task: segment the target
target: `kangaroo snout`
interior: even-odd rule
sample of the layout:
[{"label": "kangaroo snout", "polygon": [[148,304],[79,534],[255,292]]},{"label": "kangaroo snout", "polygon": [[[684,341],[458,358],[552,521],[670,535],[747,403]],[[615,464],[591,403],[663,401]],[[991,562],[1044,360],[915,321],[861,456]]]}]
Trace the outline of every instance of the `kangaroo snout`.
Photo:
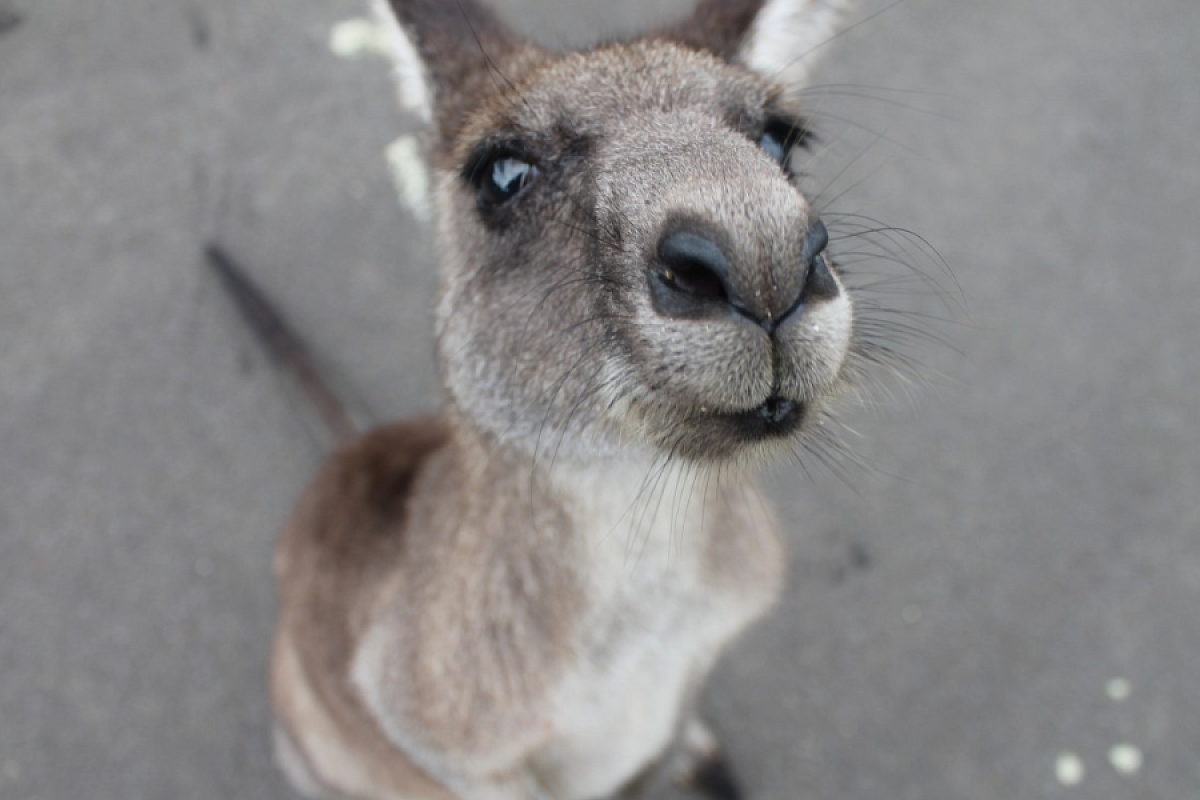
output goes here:
[{"label": "kangaroo snout", "polygon": [[835,387],[848,350],[853,324],[852,305],[825,251],[831,240],[825,226],[789,172],[789,161],[773,136],[699,120],[690,112],[656,114],[647,124],[624,122],[598,165],[599,207],[615,220],[616,273],[624,277],[623,306],[633,312],[626,332],[632,357],[624,374],[637,377],[642,389],[632,409],[655,429],[660,446],[677,454],[701,459],[729,457],[766,441],[785,441],[813,419]]}]

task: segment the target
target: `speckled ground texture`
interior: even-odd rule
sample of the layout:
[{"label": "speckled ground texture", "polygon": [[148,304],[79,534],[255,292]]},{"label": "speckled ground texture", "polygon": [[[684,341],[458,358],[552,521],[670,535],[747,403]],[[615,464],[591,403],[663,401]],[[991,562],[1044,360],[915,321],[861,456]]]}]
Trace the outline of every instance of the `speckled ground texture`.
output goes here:
[{"label": "speckled ground texture", "polygon": [[[818,70],[813,115],[826,137],[810,168],[831,204],[921,233],[953,268],[953,279],[913,244],[903,251],[942,287],[933,294],[911,281],[886,298],[943,341],[910,345],[928,380],[878,393],[873,408],[849,412],[857,460],[840,478],[813,457],[771,473],[790,539],[791,585],[780,607],[724,659],[704,698],[752,797],[779,800],[1194,800],[1200,796],[1200,54],[1200,5],[1192,0],[906,0],[831,43]],[[0,799],[291,798],[271,759],[264,676],[274,607],[268,560],[276,528],[321,455],[295,399],[239,323],[198,256],[205,238],[218,234],[284,306],[339,376],[383,418],[411,414],[439,403],[428,317],[433,284],[428,236],[398,204],[382,158],[387,143],[414,124],[395,109],[381,63],[338,59],[327,47],[331,25],[362,12],[354,1],[0,0]],[[520,26],[552,43],[578,42],[671,16],[687,3],[507,0]],[[1109,748],[1124,743],[1143,753],[1140,770],[1127,776],[1109,764]],[[1064,786],[1055,761],[1069,752],[1083,764],[1081,783]],[[1115,678],[1128,680],[1128,697],[1114,701],[1105,687]],[[886,7],[865,1],[856,20]]]}]

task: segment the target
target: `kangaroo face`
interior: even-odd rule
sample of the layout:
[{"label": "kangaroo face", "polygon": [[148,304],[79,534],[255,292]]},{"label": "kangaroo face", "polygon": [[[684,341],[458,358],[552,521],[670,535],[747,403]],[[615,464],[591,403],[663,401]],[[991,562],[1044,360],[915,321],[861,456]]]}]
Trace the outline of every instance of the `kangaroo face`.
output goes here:
[{"label": "kangaroo face", "polygon": [[[805,123],[787,88],[724,54],[770,47],[745,28],[757,13],[825,15],[824,6],[808,0],[760,8],[760,2],[702,4],[693,29],[567,55],[551,54],[508,35],[493,18],[477,20],[486,38],[458,42],[473,53],[461,63],[426,57],[440,136],[432,150],[444,281],[438,316],[442,372],[457,407],[480,428],[528,450],[550,445],[559,456],[641,444],[685,458],[724,459],[798,436],[836,386],[853,330],[851,303],[825,251],[828,237],[816,212],[798,189],[791,171],[803,157]],[[417,39],[418,48],[437,57],[441,31]],[[704,21],[730,41],[705,39]]]},{"label": "kangaroo face", "polygon": [[663,41],[648,41],[543,61],[496,76],[495,93],[471,114],[445,157],[440,202],[443,241],[452,251],[440,317],[443,362],[454,399],[469,415],[501,434],[534,437],[550,431],[558,448],[569,438],[645,440],[681,456],[720,458],[797,434],[835,386],[851,338],[851,304],[828,260],[824,227],[792,179],[791,164],[802,157],[803,117],[769,81],[708,54]]}]

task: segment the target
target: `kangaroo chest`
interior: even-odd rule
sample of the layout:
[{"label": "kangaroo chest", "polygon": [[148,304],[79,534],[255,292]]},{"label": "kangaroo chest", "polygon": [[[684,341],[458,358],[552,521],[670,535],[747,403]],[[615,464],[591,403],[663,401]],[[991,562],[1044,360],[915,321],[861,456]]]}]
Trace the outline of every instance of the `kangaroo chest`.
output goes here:
[{"label": "kangaroo chest", "polygon": [[712,511],[695,502],[688,507],[651,509],[639,519],[635,505],[622,505],[619,497],[602,508],[591,508],[582,574],[589,600],[574,638],[577,666],[553,689],[551,707],[554,742],[537,757],[536,769],[556,797],[584,800],[611,794],[666,751],[690,708],[697,688],[723,646],[769,605],[776,587],[742,582],[723,583],[714,579],[710,543],[711,536],[774,536],[771,530],[712,529]]}]

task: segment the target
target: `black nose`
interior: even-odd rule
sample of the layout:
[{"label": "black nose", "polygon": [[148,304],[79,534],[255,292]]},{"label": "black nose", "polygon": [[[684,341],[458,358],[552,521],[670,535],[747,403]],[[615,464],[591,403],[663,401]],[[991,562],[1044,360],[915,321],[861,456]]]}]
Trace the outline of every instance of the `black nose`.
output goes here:
[{"label": "black nose", "polygon": [[[836,296],[838,288],[821,254],[828,242],[828,233],[819,220],[812,223],[805,235],[801,251],[801,267],[806,273],[795,299],[782,305],[783,313],[773,313],[759,302],[749,303],[738,293],[727,253],[709,236],[692,231],[678,231],[664,236],[658,244],[656,266],[651,278],[652,300],[658,313],[674,318],[699,318],[724,310],[731,310],[753,321],[772,333],[781,321],[806,302]],[[741,281],[744,285],[754,281]]]},{"label": "black nose", "polygon": [[822,221],[814,220],[810,225],[805,237],[802,256],[806,271],[803,287],[797,303],[782,316],[785,316],[797,307],[809,302],[836,297],[839,291],[837,283],[830,270],[827,259],[823,255],[829,240],[827,229]]},{"label": "black nose", "polygon": [[706,236],[688,231],[680,231],[665,236],[658,244],[656,270],[652,280],[653,298],[658,311],[666,316],[684,318],[702,316],[716,308],[738,305],[738,299],[731,286],[730,264],[722,248]]}]

